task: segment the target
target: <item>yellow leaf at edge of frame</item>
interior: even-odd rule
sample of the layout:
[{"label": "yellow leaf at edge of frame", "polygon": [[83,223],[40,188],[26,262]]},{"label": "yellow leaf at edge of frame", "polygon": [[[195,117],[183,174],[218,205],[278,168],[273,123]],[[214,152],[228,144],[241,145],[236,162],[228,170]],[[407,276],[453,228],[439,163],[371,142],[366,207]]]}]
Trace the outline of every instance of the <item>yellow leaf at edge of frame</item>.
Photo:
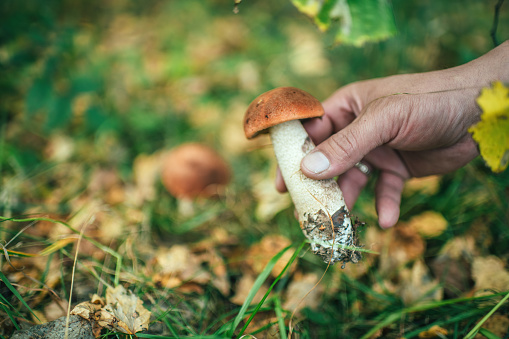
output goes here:
[{"label": "yellow leaf at edge of frame", "polygon": [[505,87],[502,82],[497,81],[493,83],[492,88],[483,88],[480,95],[477,99],[477,102],[481,109],[483,113],[481,117],[483,120],[492,116],[505,113],[509,110],[509,88]]},{"label": "yellow leaf at edge of frame", "polygon": [[481,121],[475,125],[471,126],[468,131],[472,134],[473,139],[478,143],[481,156],[493,172],[501,172],[505,170],[509,163],[509,89],[500,82],[495,82],[492,88],[484,88],[477,100],[479,105],[483,111],[481,115]]}]

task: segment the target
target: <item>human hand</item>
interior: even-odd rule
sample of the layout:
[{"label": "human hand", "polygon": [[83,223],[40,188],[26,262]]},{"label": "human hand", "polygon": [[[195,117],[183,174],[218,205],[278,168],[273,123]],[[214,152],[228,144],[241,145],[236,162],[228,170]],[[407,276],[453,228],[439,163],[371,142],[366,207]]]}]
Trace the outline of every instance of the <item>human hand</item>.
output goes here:
[{"label": "human hand", "polygon": [[[496,80],[509,81],[509,41],[500,46],[482,57],[467,64],[450,69],[426,73],[402,75],[353,83],[340,89],[323,103],[325,113],[323,117],[305,121],[304,126],[317,146],[301,163],[301,171],[310,178],[323,179],[339,176],[338,182],[343,192],[347,206],[351,208],[369,179],[353,165],[361,161],[380,171],[375,191],[376,205],[380,226],[386,228],[395,225],[399,218],[401,195],[405,181],[409,178],[451,172],[465,165],[478,155],[477,148],[467,129],[479,120],[480,110],[475,101],[481,88]],[[278,190],[285,191],[285,185],[279,174],[275,184]]]}]

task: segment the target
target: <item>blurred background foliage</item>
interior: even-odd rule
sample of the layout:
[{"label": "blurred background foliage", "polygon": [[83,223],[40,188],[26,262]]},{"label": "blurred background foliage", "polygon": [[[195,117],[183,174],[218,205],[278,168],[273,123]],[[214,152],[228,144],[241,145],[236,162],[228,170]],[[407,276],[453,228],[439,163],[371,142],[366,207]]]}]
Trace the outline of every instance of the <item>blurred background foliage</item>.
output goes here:
[{"label": "blurred background foliage", "polygon": [[[86,0],[1,0],[0,6],[0,212],[6,216],[37,212],[65,215],[72,210],[70,202],[85,190],[97,168],[114,169],[125,184],[133,180],[133,164],[139,155],[156,153],[189,141],[198,141],[211,145],[227,158],[233,169],[230,200],[216,222],[250,243],[271,232],[280,233],[301,242],[302,236],[289,206],[268,219],[252,213],[265,198],[253,194],[255,184],[273,178],[275,165],[268,138],[247,143],[242,130],[242,117],[248,105],[258,94],[278,86],[298,86],[323,100],[341,86],[354,81],[402,73],[422,72],[450,67],[473,60],[494,47],[490,36],[496,1],[453,0],[449,1],[392,1],[397,34],[388,40],[359,47],[334,44],[334,34],[321,32],[287,0],[241,1],[237,15],[233,13],[233,1],[215,0],[114,0],[108,1]],[[451,227],[439,237],[428,240],[428,256],[436,255],[448,240],[471,229],[485,242],[485,253],[493,253],[507,259],[507,212],[509,178],[506,172],[495,176],[478,160],[464,169],[441,178],[439,187],[432,193],[417,193],[405,196],[402,208],[402,221],[427,210],[441,212]],[[161,235],[172,234],[172,242],[196,239],[196,235],[185,233],[210,219],[206,214],[183,224],[174,223],[176,202],[158,187],[159,198],[142,209],[149,214],[151,226]],[[334,296],[323,307],[327,313],[307,312],[315,334],[347,329],[349,321],[357,319],[360,311],[342,312],[352,307],[347,294]],[[372,225],[376,225],[372,192],[368,186],[353,212]],[[503,6],[497,33],[500,42],[509,38],[509,11]],[[389,312],[400,306],[395,299],[389,299]],[[374,323],[355,324],[363,331]],[[376,309],[365,317],[372,320],[377,313]],[[309,264],[318,265],[316,259],[309,259]],[[353,291],[358,299],[363,291]],[[272,183],[264,192],[272,191]],[[346,285],[359,286],[353,281]]]},{"label": "blurred background foliage", "polygon": [[[79,146],[73,156],[86,163],[115,166],[126,176],[130,175],[133,160],[141,153],[149,154],[188,141],[206,142],[218,149],[234,163],[236,183],[242,187],[251,172],[262,169],[267,176],[273,166],[271,152],[248,152],[268,144],[268,140],[260,141],[255,148],[244,140],[241,123],[243,113],[250,101],[260,93],[277,86],[292,85],[308,91],[322,100],[342,85],[359,80],[401,73],[429,71],[466,63],[493,48],[490,32],[493,22],[495,1],[453,1],[441,2],[419,1],[392,1],[397,34],[386,41],[362,46],[335,45],[333,34],[322,33],[288,1],[245,1],[240,4],[238,14],[233,14],[233,1],[146,1],[116,0],[107,2],[50,0],[46,2],[5,0],[0,3],[0,126],[1,130],[0,165],[4,178],[44,166],[44,150],[54,135],[72,138]],[[499,40],[504,41],[509,35],[508,10],[501,8],[498,32]]]}]

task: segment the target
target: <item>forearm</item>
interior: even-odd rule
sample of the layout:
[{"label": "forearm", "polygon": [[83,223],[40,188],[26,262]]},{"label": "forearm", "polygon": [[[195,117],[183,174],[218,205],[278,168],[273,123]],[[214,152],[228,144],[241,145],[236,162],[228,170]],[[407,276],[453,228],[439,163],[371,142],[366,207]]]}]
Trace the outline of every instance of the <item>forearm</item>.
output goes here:
[{"label": "forearm", "polygon": [[486,87],[491,85],[495,81],[501,81],[505,83],[509,83],[509,39],[497,47],[480,57],[466,64],[451,69],[459,73],[464,73],[464,78],[460,80],[466,82],[469,86],[476,87]]}]

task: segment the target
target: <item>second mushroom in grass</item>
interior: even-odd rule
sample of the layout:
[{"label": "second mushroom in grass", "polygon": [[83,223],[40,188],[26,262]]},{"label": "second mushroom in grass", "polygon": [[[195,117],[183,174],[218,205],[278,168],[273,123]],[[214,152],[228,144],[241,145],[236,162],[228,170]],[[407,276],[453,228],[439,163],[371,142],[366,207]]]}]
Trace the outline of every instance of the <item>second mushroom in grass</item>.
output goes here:
[{"label": "second mushroom in grass", "polygon": [[247,138],[251,139],[262,133],[269,133],[281,173],[295,206],[303,233],[309,239],[312,251],[322,258],[324,262],[333,264],[337,262],[358,262],[361,257],[360,253],[354,249],[358,247],[356,231],[357,225],[353,223],[338,184],[334,179],[316,180],[307,177],[300,171],[300,164],[303,157],[316,147],[299,120],[323,116],[324,111],[320,102],[307,92],[293,87],[280,87],[264,93],[256,98],[247,109],[244,120],[244,130]]}]

